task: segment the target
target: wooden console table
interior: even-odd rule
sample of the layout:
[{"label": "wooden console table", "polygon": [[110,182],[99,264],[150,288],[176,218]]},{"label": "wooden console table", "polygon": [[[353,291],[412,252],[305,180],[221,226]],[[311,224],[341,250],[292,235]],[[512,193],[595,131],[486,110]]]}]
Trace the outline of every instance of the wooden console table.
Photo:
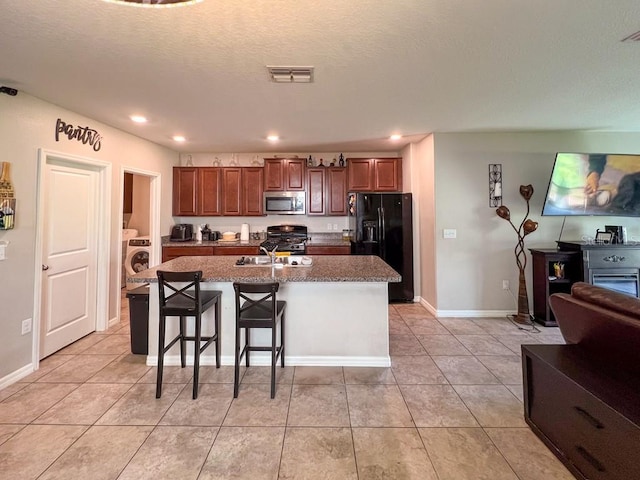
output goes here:
[{"label": "wooden console table", "polygon": [[533,431],[579,480],[623,480],[640,479],[640,462],[637,457],[640,450],[640,377],[621,367],[610,365],[577,345],[522,345],[525,419]]}]

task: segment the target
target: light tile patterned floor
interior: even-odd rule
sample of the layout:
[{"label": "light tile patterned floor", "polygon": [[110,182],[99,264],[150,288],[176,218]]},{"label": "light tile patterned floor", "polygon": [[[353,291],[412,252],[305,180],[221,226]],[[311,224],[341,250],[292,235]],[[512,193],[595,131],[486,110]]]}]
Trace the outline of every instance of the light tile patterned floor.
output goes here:
[{"label": "light tile patterned floor", "polygon": [[558,329],[542,328],[542,334],[522,331],[505,319],[432,318],[419,304],[389,306],[392,368],[288,367],[279,371],[276,399],[269,399],[269,375],[267,367],[251,367],[244,375],[239,398],[233,400],[233,367],[202,367],[199,399],[191,400],[191,368],[166,367],[162,399],[155,400],[155,369],[145,366],[144,357],[129,354],[128,307],[124,299],[121,323],[102,333],[90,335],[43,361],[39,371],[0,392],[0,477],[10,479],[202,479],[385,479],[456,480],[475,479],[568,480],[573,478],[523,422],[520,344],[562,342]]}]

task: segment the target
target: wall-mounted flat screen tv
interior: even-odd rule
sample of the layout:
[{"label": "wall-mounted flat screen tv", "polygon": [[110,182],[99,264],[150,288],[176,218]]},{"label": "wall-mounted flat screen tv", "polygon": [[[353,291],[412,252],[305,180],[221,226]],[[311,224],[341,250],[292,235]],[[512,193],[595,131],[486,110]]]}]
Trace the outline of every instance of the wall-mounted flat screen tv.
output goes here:
[{"label": "wall-mounted flat screen tv", "polygon": [[640,155],[610,154],[558,153],[556,156],[543,207],[542,215],[555,215],[560,216],[583,215],[640,216]]}]

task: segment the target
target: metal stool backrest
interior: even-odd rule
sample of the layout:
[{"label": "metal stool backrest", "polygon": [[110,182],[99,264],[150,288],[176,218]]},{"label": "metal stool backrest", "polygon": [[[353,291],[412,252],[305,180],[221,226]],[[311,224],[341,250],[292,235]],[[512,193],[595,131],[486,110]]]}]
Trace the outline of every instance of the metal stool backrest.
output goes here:
[{"label": "metal stool backrest", "polygon": [[[264,313],[264,318],[275,320],[277,316],[277,310],[276,293],[279,288],[279,282],[272,283],[235,283],[233,284],[236,295],[236,308],[237,316],[240,320],[243,316],[243,313],[250,309],[254,315],[258,312]],[[246,294],[266,294],[258,298]],[[245,302],[241,305],[242,299]]]},{"label": "metal stool backrest", "polygon": [[[202,309],[202,303],[200,289],[200,283],[202,276],[202,271],[173,272],[165,271],[157,271],[159,287],[159,299],[160,311],[165,315],[188,315]],[[176,283],[188,283],[184,286],[178,287],[174,285]],[[167,294],[168,291],[173,293]]]}]

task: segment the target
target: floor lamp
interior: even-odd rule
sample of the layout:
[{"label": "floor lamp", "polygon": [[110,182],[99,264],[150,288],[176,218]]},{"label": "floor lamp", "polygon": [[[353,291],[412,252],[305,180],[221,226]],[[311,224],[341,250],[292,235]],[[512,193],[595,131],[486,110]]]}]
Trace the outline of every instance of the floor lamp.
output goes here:
[{"label": "floor lamp", "polygon": [[527,185],[521,185],[519,189],[520,195],[525,199],[527,206],[526,213],[518,228],[512,223],[509,209],[504,205],[497,208],[496,212],[499,217],[504,219],[509,222],[518,237],[518,242],[514,250],[517,266],[519,270],[519,280],[517,304],[517,313],[514,319],[517,323],[524,324],[531,324],[525,274],[527,259],[524,247],[524,238],[537,229],[538,223],[527,218],[530,211],[529,201],[533,194],[534,190],[531,184]]}]

